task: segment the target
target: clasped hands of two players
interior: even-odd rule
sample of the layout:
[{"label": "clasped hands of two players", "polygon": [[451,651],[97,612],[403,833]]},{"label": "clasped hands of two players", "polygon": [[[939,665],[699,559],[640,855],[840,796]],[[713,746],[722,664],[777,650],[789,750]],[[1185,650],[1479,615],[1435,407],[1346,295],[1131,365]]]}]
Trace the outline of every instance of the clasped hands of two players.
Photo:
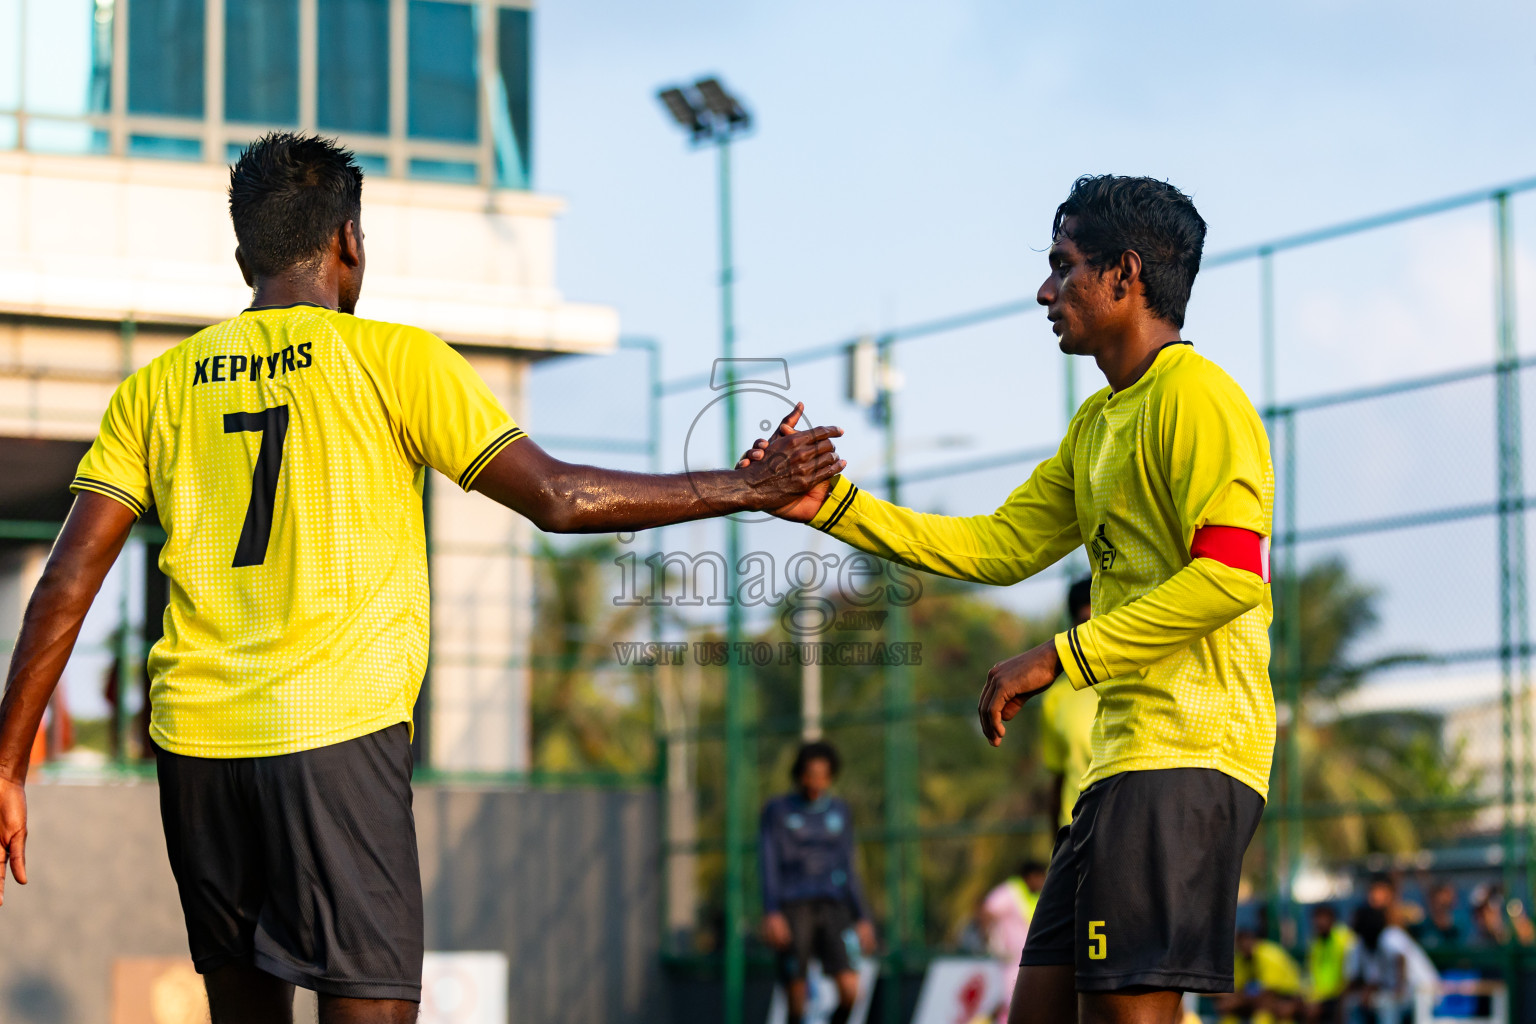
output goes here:
[{"label": "clasped hands of two players", "polygon": [[[1000,745],[1008,722],[1022,709],[1027,700],[1047,689],[1063,670],[1052,640],[992,666],[978,703],[978,714],[984,736],[994,747]],[[784,439],[799,435],[795,428],[803,411],[803,402],[781,422],[772,439],[758,438],[735,465],[738,470],[748,470],[768,460],[773,461]],[[810,523],[824,503],[832,485],[832,473],[789,503],[768,510],[774,515],[789,521]],[[823,436],[840,436],[842,432],[838,431]],[[830,428],[818,428],[813,435]]]},{"label": "clasped hands of two players", "polygon": [[[799,403],[781,422],[771,441],[759,440],[752,449],[753,458],[740,460],[735,468],[746,476],[747,482],[754,492],[749,507],[789,518],[786,512],[804,506],[812,494],[819,494],[824,498],[831,481],[847,464],[838,457],[832,439],[843,435],[842,429],[831,426],[798,432],[795,427],[803,413],[804,403]],[[808,521],[816,512],[815,506],[799,521]]]}]

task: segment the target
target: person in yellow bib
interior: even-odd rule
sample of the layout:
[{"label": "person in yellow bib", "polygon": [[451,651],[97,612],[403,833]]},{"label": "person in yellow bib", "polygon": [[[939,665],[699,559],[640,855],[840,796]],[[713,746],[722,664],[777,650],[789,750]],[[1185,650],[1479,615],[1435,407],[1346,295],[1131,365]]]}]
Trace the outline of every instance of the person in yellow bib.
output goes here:
[{"label": "person in yellow bib", "polygon": [[235,257],[253,295],[250,308],[185,340],[128,377],[116,391],[71,486],[77,497],[25,613],[0,708],[0,892],[6,866],[25,885],[27,750],[94,597],[138,517],[155,507],[166,536],[159,564],[170,584],[163,636],[150,653],[152,723],[167,849],[182,901],[193,962],[205,978],[213,1024],[291,1022],[294,984],[318,991],[322,1024],[386,1024],[417,1019],[423,951],[422,897],[411,805],[409,727],[427,659],[430,619],[422,493],[428,467],[556,532],[614,532],[782,505],[839,470],[830,427],[785,437],[776,457],[744,471],[641,475],[568,464],[550,457],[509,417],[463,357],[426,330],[354,316],[365,270],[361,172],[349,151],[315,136],[274,132],[245,149],[230,171],[229,206],[238,243]]},{"label": "person in yellow bib", "polygon": [[[806,496],[820,501],[810,517],[805,501],[777,510],[858,548],[917,569],[1004,587],[1034,575],[1085,545],[1092,570],[1092,619],[992,668],[977,706],[984,737],[997,746],[1020,709],[1064,672],[1074,687],[1098,692],[1090,763],[1069,829],[1059,837],[1025,949],[1010,1016],[1014,1024],[1179,1020],[1182,992],[1231,992],[1236,906],[1242,859],[1264,808],[1276,720],[1269,678],[1268,538],[1271,532],[1273,475],[1265,426],[1238,383],[1179,334],[1203,249],[1206,225],[1187,196],[1161,180],[1105,175],[1079,178],[1053,217],[1048,276],[1037,293],[1064,353],[1093,357],[1109,384],[1079,407],[1056,451],[992,513],[966,517],[923,514],[879,500],[840,475]],[[740,464],[760,460],[770,441],[760,440]]]},{"label": "person in yellow bib", "polygon": [[1286,950],[1276,942],[1261,938],[1251,929],[1241,929],[1235,934],[1235,992],[1219,996],[1216,1001],[1217,1011],[1222,1014],[1221,1024],[1236,1024],[1240,1021],[1249,1021],[1253,1024],[1277,1024],[1297,1021],[1303,1013],[1302,980],[1299,966]]},{"label": "person in yellow bib", "polygon": [[[1060,829],[1068,826],[1092,758],[1092,729],[1098,706],[1098,691],[1092,687],[1078,688],[1060,681],[1048,689],[1041,698],[1041,720],[1040,749],[1042,764],[1051,775],[1050,806],[1051,819]],[[1074,582],[1068,593],[1068,613],[1073,627],[1080,626],[1091,618],[1091,577]]]},{"label": "person in yellow bib", "polygon": [[1307,952],[1309,983],[1309,1019],[1320,1024],[1344,1024],[1344,998],[1352,979],[1351,961],[1356,955],[1358,940],[1353,931],[1339,919],[1335,908],[1330,904],[1320,904],[1311,911],[1312,940]]}]

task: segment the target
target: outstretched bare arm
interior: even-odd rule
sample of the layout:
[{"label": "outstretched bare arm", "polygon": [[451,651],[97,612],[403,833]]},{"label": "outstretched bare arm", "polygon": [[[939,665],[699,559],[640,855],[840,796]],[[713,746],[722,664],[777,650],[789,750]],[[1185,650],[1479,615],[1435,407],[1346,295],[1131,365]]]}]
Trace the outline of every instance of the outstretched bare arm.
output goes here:
[{"label": "outstretched bare arm", "polygon": [[125,505],[100,495],[85,492],[76,499],[27,607],[0,704],[0,859],[0,904],[3,900],[6,864],[19,884],[26,884],[25,847],[27,813],[24,791],[30,751],[45,709],[74,646],[84,618],[105,577],[125,543],[137,515]]},{"label": "outstretched bare arm", "polygon": [[[760,457],[741,469],[662,475],[633,473],[572,464],[554,458],[528,438],[504,448],[475,479],[472,488],[525,516],[543,531],[560,533],[603,532],[638,530],[737,512],[778,508],[838,474],[846,464],[836,454],[832,440],[843,433],[837,427],[821,427],[809,431],[780,433],[762,449]],[[783,421],[792,428],[804,407],[799,406]]]}]

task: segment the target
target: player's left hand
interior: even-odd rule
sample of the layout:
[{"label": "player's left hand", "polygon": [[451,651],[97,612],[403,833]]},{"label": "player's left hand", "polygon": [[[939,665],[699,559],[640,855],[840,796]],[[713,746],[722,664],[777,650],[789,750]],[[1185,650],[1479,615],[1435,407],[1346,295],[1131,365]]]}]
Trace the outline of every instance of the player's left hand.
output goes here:
[{"label": "player's left hand", "polygon": [[17,884],[26,884],[25,842],[27,834],[27,807],[24,788],[21,783],[0,778],[0,904],[4,903],[5,873],[8,865]]},{"label": "player's left hand", "polygon": [[[782,506],[768,510],[773,516],[793,522],[808,523],[814,518],[824,504],[832,484],[830,477],[817,483],[802,495]],[[770,439],[759,438],[742,456],[735,466],[736,470],[743,470],[764,459],[773,443],[779,439],[792,436],[797,433],[796,427],[804,411],[804,403],[801,402],[784,418]]]},{"label": "player's left hand", "polygon": [[854,926],[861,950],[864,954],[869,955],[874,954],[876,947],[876,938],[874,926],[868,919],[858,921]]},{"label": "player's left hand", "polygon": [[1015,717],[1029,699],[1047,689],[1063,670],[1052,639],[1030,650],[993,665],[977,706],[983,734],[994,747],[999,746],[1006,731],[1005,723]]}]

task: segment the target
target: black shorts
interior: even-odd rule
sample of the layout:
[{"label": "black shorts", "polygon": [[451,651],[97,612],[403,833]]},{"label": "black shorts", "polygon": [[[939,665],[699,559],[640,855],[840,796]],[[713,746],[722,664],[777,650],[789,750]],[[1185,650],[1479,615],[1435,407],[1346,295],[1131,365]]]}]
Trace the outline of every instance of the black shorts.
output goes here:
[{"label": "black shorts", "polygon": [[1092,784],[1078,799],[1071,824],[1060,831],[1021,959],[1024,966],[1074,964],[1078,992],[1104,992],[1139,987],[1213,993],[1232,991],[1237,898],[1243,857],[1263,812],[1264,801],[1252,788],[1219,771],[1199,767],[1125,772]]},{"label": "black shorts", "polygon": [[812,900],[784,904],[780,909],[788,924],[791,938],[790,947],[778,955],[778,977],[785,983],[804,978],[811,959],[819,960],[823,973],[829,977],[856,970],[858,961],[858,941],[853,929],[855,916],[851,908],[840,902],[828,900]]},{"label": "black shorts", "polygon": [[406,724],[402,723],[350,741],[287,755],[231,759],[192,758],[157,749],[161,810],[169,857],[182,902],[193,963],[204,974],[232,963],[245,963],[298,986],[341,997],[419,1001],[423,950],[422,897],[410,784],[412,761]]}]

